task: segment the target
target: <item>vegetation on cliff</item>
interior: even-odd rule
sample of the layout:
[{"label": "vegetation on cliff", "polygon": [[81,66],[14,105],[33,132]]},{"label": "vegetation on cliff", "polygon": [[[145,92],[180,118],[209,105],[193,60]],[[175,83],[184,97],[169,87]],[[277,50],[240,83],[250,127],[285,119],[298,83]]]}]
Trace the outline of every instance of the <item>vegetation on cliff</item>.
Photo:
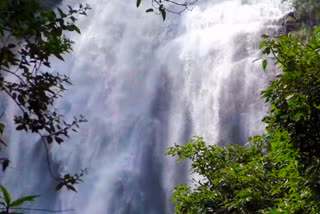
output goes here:
[{"label": "vegetation on cliff", "polygon": [[[320,29],[316,28],[305,43],[289,34],[273,39],[265,35],[260,47],[263,53],[274,57],[278,66],[283,72],[274,79],[266,90],[262,92],[262,96],[270,107],[270,112],[263,120],[266,125],[266,131],[264,135],[252,137],[247,146],[231,145],[227,147],[213,146],[207,146],[202,138],[196,137],[188,144],[184,146],[177,145],[168,149],[168,155],[176,156],[179,161],[188,160],[192,161],[191,173],[195,175],[191,186],[181,185],[175,188],[172,200],[175,204],[175,212],[179,214],[210,213],[220,214],[237,213],[320,213],[320,99]],[[294,1],[296,9],[301,9],[300,1]],[[308,22],[308,18],[304,18],[307,23],[318,23],[317,18]],[[267,61],[263,61],[263,67],[267,67]],[[309,3],[312,1],[303,1]]]},{"label": "vegetation on cliff", "polygon": [[[308,40],[312,35],[314,30],[320,23],[320,0],[294,0],[291,1],[294,11],[286,15],[280,22],[284,27],[285,33],[290,35],[293,39],[299,39],[304,42]],[[285,0],[283,1],[289,1]]]},{"label": "vegetation on cliff", "polygon": [[[79,29],[75,24],[77,20],[76,15],[86,15],[86,11],[91,8],[87,5],[80,4],[77,9],[70,7],[65,11],[60,9],[54,10],[42,7],[37,0],[12,0],[8,1],[0,1],[0,90],[2,94],[2,98],[15,104],[19,112],[13,118],[17,131],[23,131],[37,134],[46,149],[47,157],[48,169],[51,176],[57,183],[57,190],[65,187],[69,190],[76,191],[74,185],[81,181],[84,171],[78,174],[72,175],[68,174],[61,176],[57,175],[52,171],[49,157],[48,156],[48,145],[54,143],[62,144],[68,136],[69,131],[77,131],[79,124],[86,121],[82,115],[70,122],[65,121],[57,109],[54,108],[54,103],[62,94],[66,89],[67,85],[71,84],[69,77],[60,74],[56,72],[50,72],[52,57],[63,60],[63,54],[70,52],[72,48],[73,41],[68,38],[66,32],[75,32],[80,33]],[[33,200],[35,196],[24,197],[12,202],[9,194],[5,187],[1,186],[3,196],[0,202],[0,207],[1,213],[15,213],[11,210],[18,210],[17,206],[20,206],[23,202]],[[10,142],[6,142],[5,137],[6,121],[2,120],[0,124],[1,146],[10,146]],[[5,171],[11,161],[7,158],[1,157],[0,162],[3,166],[3,171]],[[1,116],[7,116],[6,119],[10,119],[5,111],[8,109],[3,109]]]}]

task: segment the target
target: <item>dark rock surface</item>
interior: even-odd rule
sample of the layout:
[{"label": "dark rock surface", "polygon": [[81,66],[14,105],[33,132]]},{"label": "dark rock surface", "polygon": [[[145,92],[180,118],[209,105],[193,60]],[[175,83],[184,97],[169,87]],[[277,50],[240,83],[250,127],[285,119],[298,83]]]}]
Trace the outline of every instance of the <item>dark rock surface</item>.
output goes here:
[{"label": "dark rock surface", "polygon": [[280,19],[279,18],[278,25],[282,26],[283,30],[283,33],[287,35],[291,32],[300,29],[302,25],[301,21],[296,18],[296,16],[295,12],[291,12],[289,13]]}]

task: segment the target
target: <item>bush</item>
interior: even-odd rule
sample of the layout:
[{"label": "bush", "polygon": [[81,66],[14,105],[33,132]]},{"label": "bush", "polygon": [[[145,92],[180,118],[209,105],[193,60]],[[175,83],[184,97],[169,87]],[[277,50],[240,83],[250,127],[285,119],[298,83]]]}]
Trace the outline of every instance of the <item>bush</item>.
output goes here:
[{"label": "bush", "polygon": [[[248,147],[236,145],[231,145],[225,148],[217,146],[207,146],[202,138],[196,137],[188,144],[184,146],[177,145],[168,149],[168,155],[177,156],[179,162],[188,159],[192,161],[191,173],[196,174],[197,179],[193,179],[193,186],[181,185],[175,188],[172,200],[176,205],[175,210],[177,214],[213,213],[217,214],[246,213],[320,213],[320,65],[320,29],[316,29],[313,36],[306,45],[299,41],[286,36],[280,38],[270,39],[267,35],[262,36],[266,39],[261,45],[262,52],[267,55],[272,54],[276,59],[276,63],[283,71],[261,95],[270,106],[270,114],[263,119],[267,126],[265,135],[252,137]],[[263,60],[263,67],[267,67],[267,61]]]}]

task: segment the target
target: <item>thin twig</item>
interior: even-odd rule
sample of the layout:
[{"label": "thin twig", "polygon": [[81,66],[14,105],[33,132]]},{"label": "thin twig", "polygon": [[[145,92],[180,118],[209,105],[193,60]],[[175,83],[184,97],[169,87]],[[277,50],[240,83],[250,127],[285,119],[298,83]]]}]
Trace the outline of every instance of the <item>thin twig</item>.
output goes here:
[{"label": "thin twig", "polygon": [[[163,9],[166,11],[173,14],[180,15],[185,11],[187,10],[191,11],[190,6],[194,6],[197,1],[198,3],[198,0],[194,0],[190,2],[186,1],[184,3],[180,3],[172,0],[167,0],[165,1],[169,4],[172,4],[181,7],[183,7],[183,9],[176,11],[169,9],[166,7]],[[152,0],[152,6],[157,9],[159,9],[160,5],[163,5],[163,3],[160,3],[159,0]],[[156,4],[156,5],[154,4],[155,2]]]},{"label": "thin twig", "polygon": [[20,76],[13,72],[7,69],[3,68],[0,69],[2,70],[13,75],[19,79],[25,86],[26,84],[22,78]]},{"label": "thin twig", "polygon": [[46,158],[49,172],[51,176],[54,180],[59,181],[59,178],[54,175],[52,171],[51,162],[49,156],[49,149],[47,144],[45,140],[45,138],[41,133],[37,133],[40,135],[42,143],[43,143],[45,148],[46,154]]},{"label": "thin twig", "polygon": [[25,113],[25,111],[20,103],[17,102],[11,94],[11,93],[7,91],[5,87],[2,87],[2,88],[12,99],[18,106],[23,113]]},{"label": "thin twig", "polygon": [[[74,209],[60,210],[53,210],[45,209],[29,208],[11,208],[9,209],[16,210],[23,210],[36,211],[40,211],[54,213],[70,212],[75,211]],[[0,208],[0,210],[5,210],[5,208]]]}]

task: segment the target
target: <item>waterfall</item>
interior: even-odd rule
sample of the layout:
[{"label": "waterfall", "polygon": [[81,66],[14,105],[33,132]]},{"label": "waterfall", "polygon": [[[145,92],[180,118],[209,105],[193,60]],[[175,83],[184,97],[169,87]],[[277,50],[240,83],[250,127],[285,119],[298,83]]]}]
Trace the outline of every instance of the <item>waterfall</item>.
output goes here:
[{"label": "waterfall", "polygon": [[[264,125],[260,122],[268,108],[260,98],[260,91],[264,89],[273,75],[272,71],[262,71],[261,61],[252,63],[259,55],[260,35],[264,33],[276,33],[279,27],[274,23],[288,11],[288,7],[276,0],[203,0],[191,11],[186,12],[180,16],[170,14],[164,23],[160,16],[145,13],[143,8],[136,9],[134,1],[110,0],[87,0],[93,10],[88,13],[88,17],[82,17],[79,24],[82,31],[81,36],[73,36],[75,44],[73,53],[65,57],[65,62],[54,62],[52,66],[54,71],[68,74],[74,83],[56,105],[71,120],[73,115],[84,114],[89,122],[81,126],[80,133],[74,135],[61,146],[55,145],[51,146],[53,169],[56,174],[75,173],[84,168],[88,168],[88,174],[84,178],[84,182],[77,186],[78,194],[64,190],[56,193],[54,189],[55,182],[50,178],[47,168],[44,150],[36,138],[29,135],[12,133],[9,137],[10,146],[8,152],[12,165],[1,179],[4,184],[15,197],[32,194],[42,195],[31,207],[57,210],[74,209],[71,213],[92,214],[156,214],[173,213],[173,206],[169,201],[173,187],[189,181],[187,165],[177,165],[174,159],[165,156],[166,149],[175,144],[186,144],[193,135],[203,136],[207,143],[224,145],[232,143],[245,144],[250,136],[264,132]],[[149,1],[141,1],[146,9]]]}]

